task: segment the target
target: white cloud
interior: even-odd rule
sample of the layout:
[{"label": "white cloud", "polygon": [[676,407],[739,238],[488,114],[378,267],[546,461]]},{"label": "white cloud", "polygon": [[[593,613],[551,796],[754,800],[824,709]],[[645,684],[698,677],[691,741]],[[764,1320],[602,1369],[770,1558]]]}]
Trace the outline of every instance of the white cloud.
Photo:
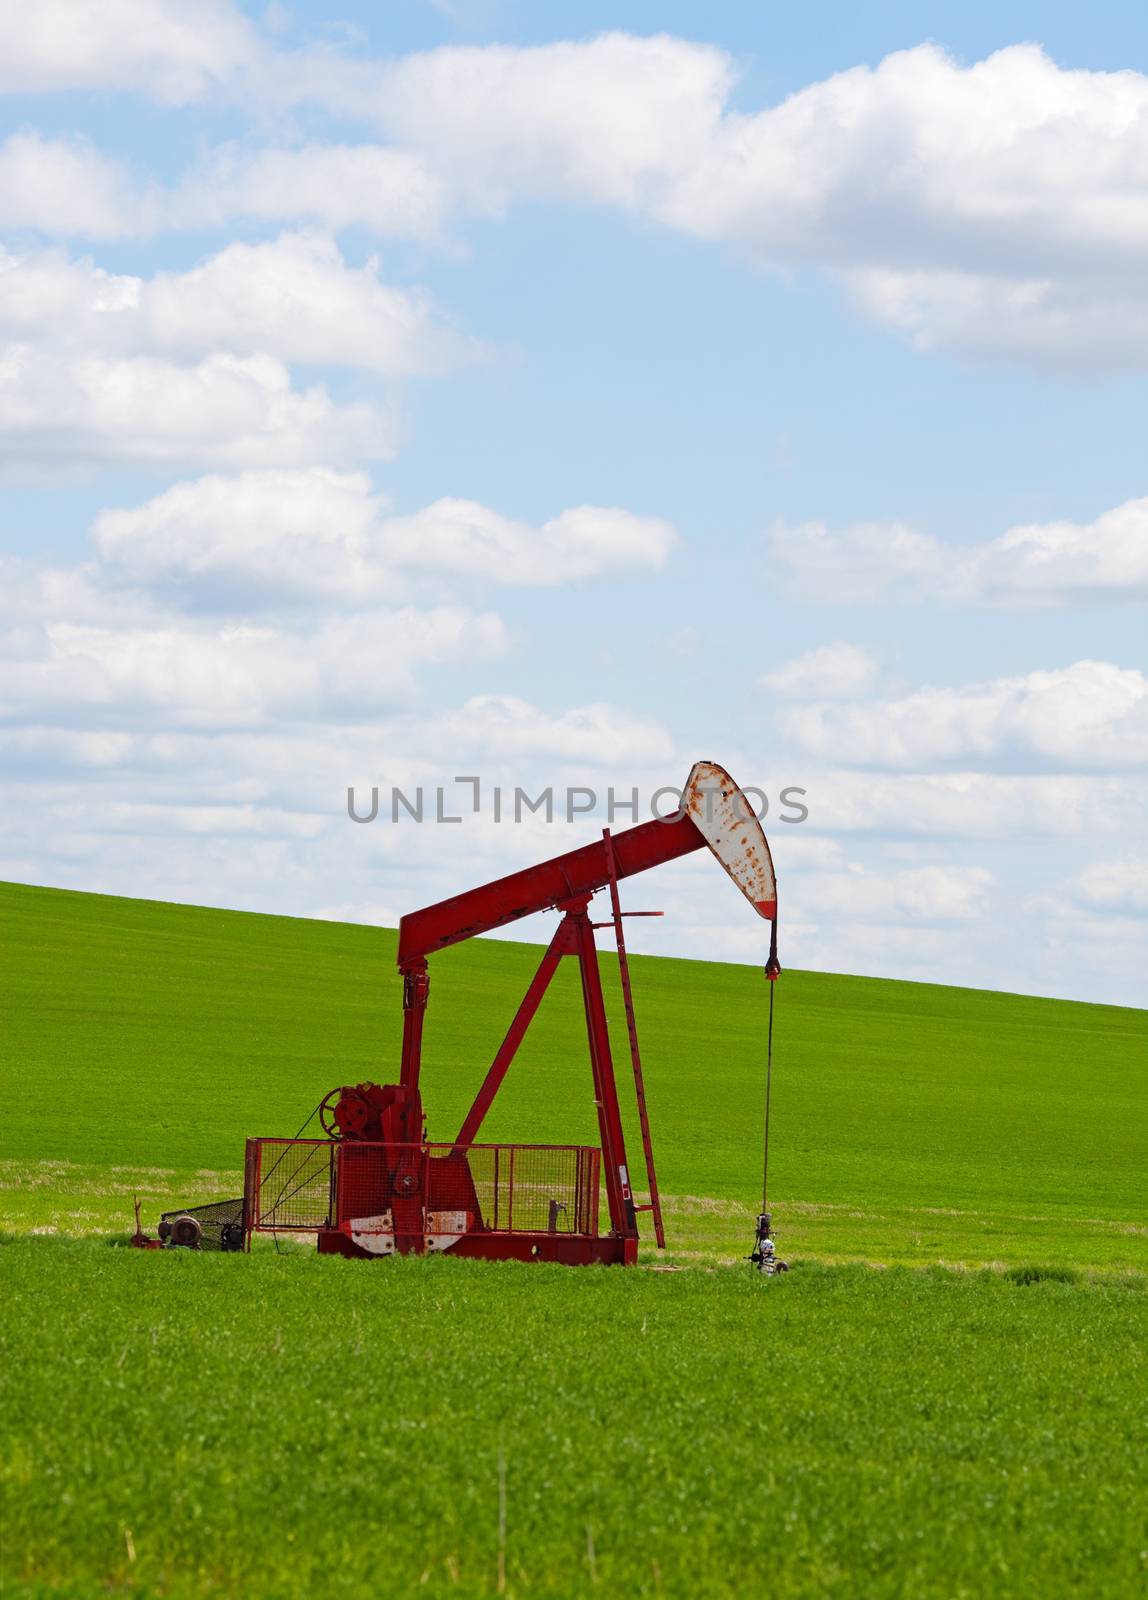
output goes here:
[{"label": "white cloud", "polygon": [[385,506],[366,475],[316,467],[309,470],[283,469],[208,476],[176,484],[137,508],[103,511],[92,528],[96,547],[112,573],[138,584],[174,586],[188,595],[229,610],[261,607],[295,596],[309,601],[352,601],[363,604],[394,596],[398,586],[395,575],[379,558],[377,528]]},{"label": "white cloud", "polygon": [[1088,523],[1065,521],[1017,525],[996,539],[951,546],[902,524],[862,523],[835,532],[818,522],[776,527],[769,538],[770,560],[783,570],[796,593],[828,603],[944,601],[955,604],[1034,606],[1113,600],[1148,600],[1148,498],[1139,498],[1110,509]]},{"label": "white cloud", "polygon": [[473,501],[445,497],[410,517],[391,518],[383,527],[383,546],[394,565],[444,573],[469,575],[531,585],[559,583],[632,567],[660,568],[677,540],[669,522],[615,508],[584,506],[568,509],[536,529],[498,514]]},{"label": "white cloud", "polygon": [[[875,68],[855,67],[801,90],[775,108],[742,117],[729,114],[718,160],[695,171],[675,201],[693,227],[723,236],[737,235],[769,244],[779,236],[824,261],[851,241],[871,257],[889,253],[914,266],[957,264],[1007,240],[1014,267],[1098,256],[1104,242],[1126,262],[1141,245],[1144,216],[1139,188],[1146,152],[1140,120],[1148,99],[1148,79],[1134,72],[1063,71],[1033,44],[1008,47],[967,68],[932,44],[890,54]],[[884,250],[873,249],[881,232],[887,236]]]},{"label": "white cloud", "polygon": [[[483,815],[477,822],[506,843],[497,847],[512,856],[519,827],[552,835],[563,814],[563,784],[597,783],[603,802],[608,784],[639,783],[647,795],[662,782],[684,779],[689,766],[659,721],[606,702],[570,706],[554,713],[514,695],[477,695],[440,709],[395,695],[367,718],[343,719],[334,703],[318,718],[304,705],[251,725],[232,717],[217,723],[184,714],[182,702],[124,698],[90,713],[79,707],[51,718],[27,704],[31,719],[0,728],[0,744],[6,771],[34,781],[52,781],[73,797],[72,778],[83,774],[84,786],[129,783],[133,800],[168,805],[207,796],[226,801],[345,816],[346,786],[354,784],[363,803],[371,785],[412,787],[446,784],[448,809],[471,808],[471,786],[454,784],[455,773],[481,774]],[[556,823],[526,815],[512,825],[514,784],[522,784],[532,796],[548,784],[556,787]],[[481,649],[471,637],[467,667],[500,649],[503,636],[494,630]],[[492,787],[501,783],[505,802],[504,822],[494,824]],[[385,833],[376,842],[403,855],[404,836]],[[300,653],[307,649],[307,632],[290,633]],[[225,630],[198,630],[208,640]],[[620,810],[622,827],[632,818]]]},{"label": "white cloud", "polygon": [[928,353],[948,349],[988,361],[1018,361],[1037,370],[1089,373],[1142,369],[1148,360],[1148,300],[1142,288],[1143,265],[1124,276],[1115,271],[1101,293],[1094,274],[1011,278],[973,271],[905,271],[880,267],[849,269],[840,275],[854,303],[863,313],[908,335],[915,348]]},{"label": "white cloud", "polygon": [[673,631],[669,640],[669,647],[673,655],[684,660],[690,658],[695,655],[701,642],[701,631],[692,624],[687,624]]},{"label": "white cloud", "polygon": [[[326,805],[354,774],[351,750],[368,750],[376,760],[369,782],[385,772],[419,781],[462,758],[472,765],[506,758],[512,783],[545,763],[630,763],[664,758],[673,746],[660,724],[600,702],[550,714],[514,695],[474,695],[455,711],[401,713],[427,663],[462,663],[469,677],[482,661],[505,654],[509,639],[499,616],[442,600],[454,576],[504,582],[542,580],[529,555],[502,541],[491,556],[485,521],[473,559],[458,545],[462,574],[440,573],[433,587],[439,604],[395,606],[404,585],[392,555],[403,541],[366,475],[317,468],[210,476],[178,485],[134,510],[104,513],[94,528],[98,558],[74,569],[53,569],[14,559],[3,562],[0,593],[0,718],[11,724],[4,748],[9,772],[64,771],[70,765],[92,774],[148,771],[147,804],[168,805],[158,774],[195,765],[197,788],[178,803],[211,805],[225,791],[231,803],[294,810],[319,787]],[[629,528],[624,513],[600,512],[609,539],[586,510],[557,517],[548,527],[571,530],[572,550],[553,559],[552,535],[506,522],[515,539],[542,541],[551,580],[612,569]],[[628,559],[660,559],[663,540],[644,541],[641,518]],[[186,746],[187,731],[215,742],[215,754]],[[220,730],[243,729],[244,744],[219,746]],[[198,617],[171,607],[191,598]],[[496,526],[505,520],[473,507]]]},{"label": "white cloud", "polygon": [[977,771],[892,773],[831,767],[805,775],[812,825],[836,833],[868,832],[898,838],[987,841],[1041,838],[1125,837],[1144,829],[1143,779],[1107,774],[1083,776],[1071,773],[1011,774]]},{"label": "white cloud", "polygon": [[801,918],[850,919],[860,924],[902,922],[921,924],[968,920],[984,915],[986,898],[995,881],[992,873],[983,867],[929,866],[908,869],[872,871],[854,862],[849,868],[802,874],[798,901]]},{"label": "white cloud", "polygon": [[63,238],[126,238],[168,230],[224,228],[238,221],[311,222],[333,230],[360,226],[380,238],[413,238],[429,243],[440,242],[447,210],[443,184],[414,151],[376,144],[247,147],[229,143],[209,149],[172,186],[164,187],[81,138],[52,138],[28,129],[0,141],[0,227]]},{"label": "white cloud", "polygon": [[48,353],[25,342],[0,349],[0,452],[14,463],[125,461],[154,464],[241,466],[316,461],[330,463],[390,457],[395,449],[394,419],[376,406],[360,403],[337,405],[322,384],[295,390],[286,366],[269,356],[212,355],[193,366],[179,366],[149,357],[119,359],[96,353]]},{"label": "white cloud", "polygon": [[94,527],[95,542],[103,558],[132,582],[168,584],[229,609],[280,602],[291,596],[359,604],[391,597],[401,589],[404,573],[436,575],[439,583],[470,579],[503,584],[555,584],[625,570],[659,568],[677,538],[668,523],[612,508],[581,507],[565,511],[535,529],[471,501],[442,500],[407,517],[388,516],[367,475],[316,468],[210,476],[178,484],[137,508],[102,512]]},{"label": "white cloud", "polygon": [[587,42],[530,46],[448,47],[407,57],[382,67],[359,108],[404,146],[420,151],[468,206],[497,213],[518,196],[570,197],[665,215],[675,188],[720,138],[724,103],[734,83],[733,62],[722,50],[661,35],[641,39],[614,32]]},{"label": "white cloud", "polygon": [[828,699],[847,698],[867,692],[876,679],[877,661],[868,651],[844,642],[839,642],[805,652],[761,678],[761,686],[782,697],[798,699]]},{"label": "white cloud", "polygon": [[52,235],[102,238],[149,231],[159,220],[158,199],[153,188],[134,179],[123,165],[98,151],[84,139],[50,139],[32,131],[11,134],[0,146],[0,226],[8,230],[34,230]]},{"label": "white cloud", "polygon": [[412,668],[431,661],[480,659],[502,653],[507,644],[501,619],[489,613],[476,615],[460,608],[440,607],[430,611],[370,612],[324,621],[305,632],[248,623],[194,626],[174,619],[151,627],[112,628],[55,621],[21,635],[5,666],[0,714],[8,720],[59,716],[78,724],[109,716],[133,723],[150,713],[161,712],[166,726],[215,728],[259,726],[276,717],[303,720],[328,715],[359,716],[402,702],[412,693]]},{"label": "white cloud", "polygon": [[76,5],[73,0],[36,0],[32,6],[6,5],[0,12],[0,92],[50,92],[79,89],[135,89],[164,104],[183,104],[198,99],[257,58],[260,48],[254,28],[228,0],[197,0],[193,9],[181,0],[100,0],[99,6]]},{"label": "white cloud", "polygon": [[771,565],[783,573],[793,590],[802,597],[827,603],[860,604],[885,599],[901,600],[941,591],[947,554],[939,541],[900,523],[858,523],[837,534],[821,522],[812,521],[796,525],[777,524],[768,540]]},{"label": "white cloud", "polygon": [[[1148,75],[1061,69],[1033,44],[1010,46],[968,67],[927,44],[810,84],[776,105],[748,111],[735,107],[736,62],[719,48],[662,35],[638,38],[615,32],[579,43],[447,47],[388,61],[353,58],[321,46],[285,51],[258,43],[240,14],[215,5],[201,34],[172,0],[116,0],[139,15],[127,49],[111,17],[93,7],[79,28],[36,25],[27,41],[14,23],[9,60],[27,82],[100,82],[166,98],[195,97],[222,83],[238,105],[264,114],[310,103],[378,128],[391,144],[217,151],[163,199],[169,225],[200,225],[232,215],[318,219],[335,228],[359,220],[381,232],[433,237],[447,208],[496,215],[522,197],[607,205],[711,241],[740,244],[771,265],[815,265],[839,277],[868,316],[907,333],[917,345],[1075,370],[1143,366],[1148,354]],[[106,206],[79,206],[74,230],[113,231]],[[124,229],[139,225],[140,200],[124,194]],[[64,221],[66,208],[49,202],[48,226]]]},{"label": "white cloud", "polygon": [[633,714],[608,704],[596,703],[551,715],[514,695],[483,695],[470,698],[456,713],[447,713],[436,719],[436,738],[440,746],[478,756],[485,764],[508,757],[577,762],[593,770],[623,763],[630,772],[640,763],[672,760],[675,745],[665,727],[654,719]]},{"label": "white cloud", "polygon": [[378,236],[435,240],[442,230],[445,210],[444,186],[418,154],[399,148],[376,145],[311,145],[290,148],[224,146],[213,149],[166,200],[169,226],[221,226],[236,218],[279,220],[309,219],[335,231],[359,224]]},{"label": "white cloud", "polygon": [[[23,558],[0,556],[0,617],[16,627],[20,624],[34,626],[45,620],[134,624],[151,616],[153,609],[150,597],[123,586],[109,586],[98,563],[92,562],[70,567],[50,567]],[[15,634],[6,635],[10,642]]]},{"label": "white cloud", "polygon": [[162,805],[123,800],[101,801],[83,800],[60,803],[55,814],[60,822],[94,831],[142,836],[174,834],[226,839],[232,836],[313,840],[321,835],[327,819],[311,813],[242,803],[232,804]]},{"label": "white cloud", "polygon": [[925,687],[900,699],[846,705],[821,703],[779,712],[779,725],[799,748],[822,759],[880,767],[924,768],[967,761],[1029,765],[1054,763],[1070,771],[1102,767],[1120,768],[1148,763],[1148,676],[1106,662],[1083,660],[1067,668],[990,681],[957,689]]},{"label": "white cloud", "polygon": [[49,137],[28,129],[0,142],[0,227],[62,237],[113,239],[169,231],[222,228],[241,220],[314,223],[335,231],[359,225],[378,237],[440,242],[447,208],[445,185],[418,153],[380,144],[275,146],[222,145],[207,149],[173,185],[164,187],[78,137]]},{"label": "white cloud", "polygon": [[1148,914],[1148,859],[1125,859],[1121,860],[1103,860],[1092,863],[1077,876],[1072,885],[1075,899],[1094,911],[1112,914],[1140,916]]},{"label": "white cloud", "polygon": [[374,112],[382,128],[431,163],[470,205],[497,211],[518,194],[596,201],[642,214],[694,235],[744,244],[770,263],[810,263],[844,274],[870,315],[911,331],[917,340],[1070,367],[1139,364],[1148,358],[1145,318],[1148,238],[1148,76],[1060,69],[1036,45],[1015,45],[966,68],[930,44],[889,55],[876,68],[856,67],[803,89],[776,106],[749,113],[732,109],[733,62],[715,49],[665,37],[637,39],[613,33],[583,44],[444,49],[402,60],[380,71]]},{"label": "white cloud", "polygon": [[1104,598],[1148,599],[1148,498],[1140,498],[1107,511],[1090,523],[1061,522],[1018,525],[984,546],[974,546],[962,553],[969,573],[968,585],[978,597],[991,602],[1046,603]]},{"label": "white cloud", "polygon": [[375,260],[360,268],[349,266],[332,240],[318,235],[288,234],[261,244],[233,243],[186,272],[159,272],[149,279],[107,272],[88,261],[76,261],[54,252],[20,256],[0,252],[0,332],[52,345],[129,354],[198,355],[223,350],[239,355],[269,354],[288,362],[331,363],[398,375],[439,370],[475,354],[477,347],[439,324],[424,295],[383,284]]}]

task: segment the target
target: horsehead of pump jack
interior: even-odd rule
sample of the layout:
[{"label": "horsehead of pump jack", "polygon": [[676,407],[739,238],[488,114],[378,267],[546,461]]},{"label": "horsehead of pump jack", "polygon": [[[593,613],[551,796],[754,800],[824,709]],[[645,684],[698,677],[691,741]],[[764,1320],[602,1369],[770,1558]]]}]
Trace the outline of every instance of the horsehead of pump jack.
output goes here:
[{"label": "horsehead of pump jack", "polygon": [[[639,1212],[650,1212],[659,1249],[665,1241],[623,927],[624,912],[620,909],[619,882],[706,846],[772,931],[766,978],[778,978],[776,881],[769,847],[753,808],[728,773],[716,763],[701,760],[691,769],[677,813],[652,819],[573,850],[409,914],[400,921],[396,960],[403,982],[403,1029],[399,1081],[338,1086],[315,1107],[325,1138],[249,1138],[243,1198],[166,1216],[160,1234],[172,1246],[249,1248],[253,1233],[312,1232],[322,1253],[371,1258],[436,1251],[486,1259],[542,1260],[570,1264],[632,1264],[637,1260]],[[454,1140],[435,1144],[427,1139],[420,1089],[423,1033],[429,994],[428,957],[452,945],[549,909],[562,917]],[[478,1143],[480,1128],[556,970],[568,955],[579,963],[599,1146]],[[639,1205],[631,1185],[594,933],[603,927],[615,935],[650,1199]],[[754,1260],[767,1271],[778,1271],[764,1198]],[[591,921],[589,902],[603,888],[609,892],[610,920]],[[601,1189],[609,1210],[609,1229],[598,1229]]]}]

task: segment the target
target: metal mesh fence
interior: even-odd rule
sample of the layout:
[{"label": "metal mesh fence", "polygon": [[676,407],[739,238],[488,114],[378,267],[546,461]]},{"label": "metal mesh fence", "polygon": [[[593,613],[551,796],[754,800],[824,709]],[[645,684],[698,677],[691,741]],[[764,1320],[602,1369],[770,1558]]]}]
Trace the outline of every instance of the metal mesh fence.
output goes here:
[{"label": "metal mesh fence", "polygon": [[[261,1139],[252,1142],[255,1152],[252,1186],[251,1227],[260,1231],[316,1231],[329,1225],[332,1193],[332,1157],[336,1146],[329,1141]],[[249,1156],[249,1175],[253,1169]]]},{"label": "metal mesh fence", "polygon": [[371,1142],[261,1139],[250,1142],[248,1177],[252,1229],[256,1231],[316,1231],[333,1226],[361,1238],[395,1237],[399,1241],[421,1233],[431,1248],[469,1232],[540,1232],[597,1235],[600,1152],[592,1147],[521,1145],[474,1145],[457,1150],[449,1144],[395,1146]]},{"label": "metal mesh fence", "polygon": [[571,1234],[593,1234],[597,1233],[599,1152],[594,1148],[517,1145],[471,1146],[467,1155],[486,1231],[504,1232],[545,1232]]}]

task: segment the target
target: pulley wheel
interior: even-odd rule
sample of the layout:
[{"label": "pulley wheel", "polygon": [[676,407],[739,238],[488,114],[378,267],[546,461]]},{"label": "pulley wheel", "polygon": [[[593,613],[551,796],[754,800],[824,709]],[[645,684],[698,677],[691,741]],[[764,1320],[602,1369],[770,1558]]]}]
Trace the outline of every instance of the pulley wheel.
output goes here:
[{"label": "pulley wheel", "polygon": [[164,1238],[166,1226],[166,1240],[173,1246],[192,1249],[200,1248],[202,1237],[202,1228],[198,1219],[185,1213],[160,1223],[160,1235]]},{"label": "pulley wheel", "polygon": [[333,1138],[352,1136],[361,1133],[366,1126],[371,1113],[369,1102],[357,1089],[344,1086],[328,1092],[319,1109],[319,1120],[324,1132]]}]

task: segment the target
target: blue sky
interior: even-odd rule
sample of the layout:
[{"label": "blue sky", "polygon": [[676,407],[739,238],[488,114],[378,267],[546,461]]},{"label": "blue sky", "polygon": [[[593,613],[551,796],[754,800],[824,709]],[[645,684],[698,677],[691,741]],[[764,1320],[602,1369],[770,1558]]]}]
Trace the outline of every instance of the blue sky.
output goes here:
[{"label": "blue sky", "polygon": [[[808,789],[809,821],[773,827],[788,958],[803,965],[1141,1004],[1148,913],[1145,394],[1148,359],[1148,33],[1135,6],[741,7],[691,7],[470,4],[250,8],[121,0],[87,16],[46,0],[32,25],[0,18],[0,470],[3,476],[5,829],[0,874],[30,882],[376,921],[578,841],[595,824],[356,829],[343,811],[346,784],[434,783],[480,769],[489,784],[672,784],[699,755],[725,761],[743,781]],[[749,961],[760,935],[696,862],[665,875],[666,924],[641,926],[650,949]]]}]

